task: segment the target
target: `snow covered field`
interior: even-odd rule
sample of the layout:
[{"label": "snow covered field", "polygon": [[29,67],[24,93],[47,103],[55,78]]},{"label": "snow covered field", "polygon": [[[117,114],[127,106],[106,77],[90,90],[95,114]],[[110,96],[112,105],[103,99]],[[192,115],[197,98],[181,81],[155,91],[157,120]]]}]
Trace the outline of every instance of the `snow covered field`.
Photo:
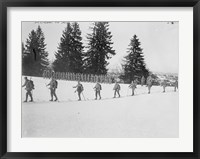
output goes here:
[{"label": "snow covered field", "polygon": [[[131,90],[129,89],[127,84],[121,84],[121,89],[120,93],[122,97],[113,99],[113,88],[114,84],[102,84],[102,92],[101,90],[102,100],[94,100],[95,96],[93,88],[96,83],[82,83],[84,87],[84,94],[86,101],[82,96],[82,101],[78,101],[77,93],[74,93],[75,89],[71,87],[74,86],[78,83],[74,81],[64,81],[58,80],[58,88],[56,92],[59,100],[59,102],[49,102],[50,96],[50,91],[45,84],[48,84],[50,80],[46,79],[33,77],[32,79],[35,85],[35,89],[33,92],[34,103],[22,103],[22,137],[47,137],[94,138],[103,137],[110,138],[114,137],[127,138],[170,138],[178,137],[179,129],[178,130],[179,124],[178,92],[173,92],[173,87],[166,87],[166,93],[162,93],[163,89],[159,86],[152,86],[152,94],[147,94],[147,87],[138,85],[137,87],[135,96],[131,96]],[[23,87],[22,92],[22,101],[25,101],[25,91]]]}]

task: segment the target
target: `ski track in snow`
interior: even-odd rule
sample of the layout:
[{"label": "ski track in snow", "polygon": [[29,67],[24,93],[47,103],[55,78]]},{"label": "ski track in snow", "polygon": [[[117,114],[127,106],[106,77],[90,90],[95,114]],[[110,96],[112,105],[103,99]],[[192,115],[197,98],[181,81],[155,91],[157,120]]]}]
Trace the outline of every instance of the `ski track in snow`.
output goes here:
[{"label": "ski track in snow", "polygon": [[[110,138],[114,137],[121,138],[171,138],[178,137],[179,132],[178,129],[179,110],[178,105],[178,92],[173,92],[173,87],[166,87],[166,93],[162,93],[163,90],[161,86],[153,86],[151,94],[147,94],[147,87],[138,85],[137,87],[135,96],[131,96],[131,89],[127,89],[129,84],[121,84],[121,89],[120,93],[122,97],[113,99],[114,90],[113,89],[114,84],[102,84],[102,92],[101,90],[102,100],[94,100],[95,96],[93,88],[96,83],[82,83],[84,87],[84,95],[86,99],[85,101],[82,95],[82,101],[78,101],[77,93],[74,93],[75,89],[71,87],[77,85],[77,81],[64,81],[58,80],[58,88],[56,92],[60,102],[50,102],[50,91],[45,85],[51,80],[33,77],[32,79],[35,85],[35,90],[33,91],[34,103],[22,103],[22,137],[49,137],[98,138]],[[22,88],[22,102],[25,98],[25,90]]]}]

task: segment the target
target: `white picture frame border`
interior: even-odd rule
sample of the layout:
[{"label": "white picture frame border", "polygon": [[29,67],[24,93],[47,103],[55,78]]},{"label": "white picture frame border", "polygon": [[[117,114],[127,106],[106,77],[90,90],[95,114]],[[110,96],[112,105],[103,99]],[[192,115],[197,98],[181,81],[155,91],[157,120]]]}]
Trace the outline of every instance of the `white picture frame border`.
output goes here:
[{"label": "white picture frame border", "polygon": [[[8,81],[7,98],[8,105],[7,108],[8,113],[7,117],[7,130],[8,134],[7,151],[10,152],[193,152],[193,7],[163,7],[155,8],[151,7],[145,8],[135,7],[119,7],[121,8],[108,7],[104,8],[94,7],[43,7],[38,8],[30,7],[8,7],[7,12],[7,76]],[[179,138],[21,138],[21,22],[24,21],[164,21],[179,21]]]}]

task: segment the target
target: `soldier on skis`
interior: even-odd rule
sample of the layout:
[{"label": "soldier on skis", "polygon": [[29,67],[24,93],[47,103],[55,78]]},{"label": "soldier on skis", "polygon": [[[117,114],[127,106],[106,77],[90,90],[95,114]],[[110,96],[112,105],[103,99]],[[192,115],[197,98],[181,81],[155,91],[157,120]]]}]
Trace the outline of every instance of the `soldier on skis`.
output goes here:
[{"label": "soldier on skis", "polygon": [[118,95],[119,98],[120,96],[120,92],[119,94],[120,88],[120,86],[118,82],[116,81],[113,89],[114,91],[114,97],[112,98],[116,98],[116,92]]},{"label": "soldier on skis", "polygon": [[30,102],[33,102],[32,91],[34,89],[34,85],[32,80],[28,80],[28,79],[29,78],[25,77],[24,76],[25,82],[22,86],[23,87],[25,87],[26,93],[26,98],[24,102],[27,102],[28,98],[29,95],[31,99]]},{"label": "soldier on skis", "polygon": [[174,84],[174,91],[175,93],[177,88],[178,90],[178,80],[176,80]]},{"label": "soldier on skis", "polygon": [[97,82],[94,88],[95,90],[95,100],[97,100],[98,95],[99,97],[99,99],[101,99],[101,95],[100,92],[102,89],[101,84],[98,82]]},{"label": "soldier on skis", "polygon": [[78,101],[82,100],[81,99],[81,93],[82,93],[84,89],[82,84],[81,84],[79,80],[78,79],[78,84],[72,88],[76,88],[75,94],[77,91],[78,93],[78,97],[79,97]]},{"label": "soldier on skis", "polygon": [[50,89],[50,93],[51,97],[50,101],[53,101],[53,95],[55,98],[54,102],[55,101],[59,100],[58,99],[56,93],[56,91],[58,83],[55,79],[53,76],[49,84],[45,86],[50,86],[49,89]]},{"label": "soldier on skis", "polygon": [[134,92],[137,87],[137,80],[135,78],[134,82],[133,80],[129,86],[130,89],[131,87],[132,91],[132,96],[134,96]]},{"label": "soldier on skis", "polygon": [[167,86],[167,81],[165,80],[163,80],[161,84],[161,85],[163,88],[163,93],[165,93],[165,89]]},{"label": "soldier on skis", "polygon": [[147,77],[147,81],[146,81],[148,89],[148,94],[150,94],[150,92],[153,82],[152,74],[151,74]]}]

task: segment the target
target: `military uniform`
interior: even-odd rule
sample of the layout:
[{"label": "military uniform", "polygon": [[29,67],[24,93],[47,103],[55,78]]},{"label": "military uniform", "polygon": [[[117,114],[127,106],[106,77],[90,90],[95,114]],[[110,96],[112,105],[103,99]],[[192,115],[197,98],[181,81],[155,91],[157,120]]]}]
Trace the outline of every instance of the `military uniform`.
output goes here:
[{"label": "military uniform", "polygon": [[58,99],[56,94],[57,84],[56,80],[54,79],[53,78],[47,86],[51,86],[48,88],[50,89],[50,93],[51,97],[50,101],[53,101],[53,95],[55,98],[54,102],[55,101],[59,100]]},{"label": "military uniform", "polygon": [[116,82],[113,89],[114,91],[114,99],[116,96],[116,92],[120,98],[120,92],[119,94],[120,89],[120,85]]},{"label": "military uniform", "polygon": [[165,79],[161,84],[161,85],[163,88],[163,94],[165,91],[166,86],[167,88],[167,83]]},{"label": "military uniform", "polygon": [[32,93],[31,92],[34,88],[31,82],[31,80],[28,80],[26,76],[25,79],[25,83],[21,86],[26,88],[24,89],[27,91],[26,94],[26,98],[24,102],[27,102],[28,98],[29,95],[31,99],[30,102],[34,102],[33,101]]},{"label": "military uniform", "polygon": [[150,92],[153,82],[153,78],[150,76],[152,75],[148,76],[147,80],[148,94],[150,94]]},{"label": "military uniform", "polygon": [[178,80],[176,80],[174,84],[174,90],[176,93],[176,89],[178,89]]},{"label": "military uniform", "polygon": [[133,81],[132,82],[129,86],[129,88],[133,89],[132,90],[132,97],[134,94],[134,92],[137,87],[137,81],[135,80]]},{"label": "military uniform", "polygon": [[101,99],[101,95],[100,92],[102,88],[100,84],[100,83],[97,82],[94,88],[95,90],[95,99],[96,101],[98,95],[99,97],[99,99]]},{"label": "military uniform", "polygon": [[72,88],[76,88],[76,91],[74,92],[78,92],[78,95],[79,99],[77,100],[81,100],[81,94],[84,89],[82,84],[79,82],[78,83],[78,84]]}]

